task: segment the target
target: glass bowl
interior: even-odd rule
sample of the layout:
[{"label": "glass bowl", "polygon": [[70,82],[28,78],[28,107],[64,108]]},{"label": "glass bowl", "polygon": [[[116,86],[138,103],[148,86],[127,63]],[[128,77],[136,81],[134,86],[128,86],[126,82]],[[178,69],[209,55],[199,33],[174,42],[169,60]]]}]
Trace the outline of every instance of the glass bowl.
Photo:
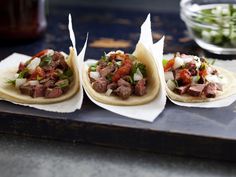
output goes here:
[{"label": "glass bowl", "polygon": [[224,0],[220,1],[214,0],[181,0],[180,4],[181,10],[180,12],[181,18],[185,23],[190,34],[197,44],[204,49],[216,54],[236,54],[236,0]]}]

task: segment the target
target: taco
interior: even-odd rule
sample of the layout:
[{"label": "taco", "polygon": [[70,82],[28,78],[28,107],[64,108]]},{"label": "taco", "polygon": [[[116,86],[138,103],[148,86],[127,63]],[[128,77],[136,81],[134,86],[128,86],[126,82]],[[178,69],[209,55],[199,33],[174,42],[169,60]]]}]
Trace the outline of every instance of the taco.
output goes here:
[{"label": "taco", "polygon": [[163,64],[165,76],[166,84],[166,88],[168,96],[173,100],[184,102],[207,102],[222,99],[231,95],[235,94],[236,86],[236,79],[235,74],[220,67],[213,66],[214,60],[210,64],[207,59],[203,57],[199,57],[195,56],[176,53],[172,59],[168,60],[163,60]]},{"label": "taco", "polygon": [[90,96],[97,101],[107,104],[114,105],[125,105],[129,106],[134,105],[139,105],[147,103],[153,100],[157,95],[159,91],[160,87],[160,82],[158,74],[157,67],[152,56],[146,48],[140,43],[138,43],[135,50],[133,54],[129,54],[119,50],[115,52],[113,51],[106,54],[105,52],[99,61],[96,61],[88,66],[83,68],[83,74],[82,74],[84,86],[85,89]]},{"label": "taco", "polygon": [[79,74],[76,63],[76,56],[72,47],[70,47],[70,52],[69,56],[63,52],[59,52],[48,49],[43,50],[32,57],[32,58],[25,62],[21,62],[18,67],[12,67],[0,70],[0,98],[6,100],[19,103],[32,104],[46,104],[60,102],[67,99],[71,97],[79,91]]}]

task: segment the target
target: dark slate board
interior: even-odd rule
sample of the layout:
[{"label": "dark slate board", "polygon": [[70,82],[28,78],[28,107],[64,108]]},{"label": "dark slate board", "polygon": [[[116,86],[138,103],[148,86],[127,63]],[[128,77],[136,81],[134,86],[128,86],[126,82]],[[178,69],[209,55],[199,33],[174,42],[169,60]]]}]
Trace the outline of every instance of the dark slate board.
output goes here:
[{"label": "dark slate board", "polygon": [[[220,159],[236,161],[236,102],[227,108],[205,109],[180,107],[168,102],[165,110],[153,123],[149,123],[135,120],[123,117],[105,110],[95,105],[85,96],[84,102],[81,110],[67,114],[55,113],[43,111],[32,108],[20,106],[4,101],[0,101],[0,132],[28,136],[61,140],[72,142],[81,142],[116,147],[136,149],[154,152]],[[2,59],[13,52],[19,52],[31,55],[44,48],[52,48],[66,51],[70,43],[67,32],[67,15],[70,11],[73,17],[74,27],[77,38],[78,48],[82,47],[87,31],[90,31],[89,42],[104,37],[129,40],[132,42],[132,47],[123,50],[131,52],[134,48],[139,36],[140,26],[147,16],[148,12],[129,11],[113,9],[99,9],[80,7],[70,7],[53,7],[49,14],[48,21],[48,31],[42,39],[30,43],[11,45],[11,44],[0,46],[0,55]],[[206,56],[215,57],[199,48],[193,41],[181,42],[180,39],[184,37],[186,28],[177,13],[152,13],[153,32],[167,34],[165,53],[180,51],[187,53],[198,54],[205,54]],[[86,55],[87,58],[99,58],[104,49],[99,48],[94,48],[88,47]],[[122,19],[131,23],[121,24]],[[106,49],[107,52],[112,49]]]}]

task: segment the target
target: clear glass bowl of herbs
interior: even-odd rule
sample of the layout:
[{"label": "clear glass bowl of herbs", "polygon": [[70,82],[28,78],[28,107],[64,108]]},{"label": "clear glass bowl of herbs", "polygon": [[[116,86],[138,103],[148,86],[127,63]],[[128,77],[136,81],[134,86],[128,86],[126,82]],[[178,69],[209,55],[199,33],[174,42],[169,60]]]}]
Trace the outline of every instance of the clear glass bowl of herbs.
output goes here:
[{"label": "clear glass bowl of herbs", "polygon": [[203,48],[213,53],[220,54],[236,54],[236,0],[223,0],[219,1],[213,0],[181,0],[180,4],[181,8],[181,12],[180,12],[182,20],[184,21],[187,27],[190,34],[198,45]]}]

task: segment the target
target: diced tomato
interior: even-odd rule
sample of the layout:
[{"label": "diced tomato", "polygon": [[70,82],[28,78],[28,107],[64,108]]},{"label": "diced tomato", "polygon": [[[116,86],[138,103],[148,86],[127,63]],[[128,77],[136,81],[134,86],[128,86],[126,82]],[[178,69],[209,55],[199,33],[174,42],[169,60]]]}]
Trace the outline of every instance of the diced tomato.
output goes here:
[{"label": "diced tomato", "polygon": [[207,70],[205,69],[201,70],[199,70],[199,75],[204,78],[207,74]]},{"label": "diced tomato", "polygon": [[191,82],[191,73],[187,70],[189,69],[184,69],[180,71],[180,77],[184,85],[190,84]]},{"label": "diced tomato", "polygon": [[38,66],[32,74],[31,73],[30,80],[37,80],[38,77],[43,78],[45,77],[45,73],[43,69],[42,68]]},{"label": "diced tomato", "polygon": [[44,55],[48,52],[49,49],[45,49],[41,51],[34,55],[31,59],[33,59],[37,57],[40,57]]},{"label": "diced tomato", "polygon": [[166,72],[170,70],[173,66],[175,62],[174,58],[173,60],[172,58],[171,61],[170,59],[164,67],[164,72]]},{"label": "diced tomato", "polygon": [[123,62],[123,65],[116,71],[112,78],[113,83],[114,82],[117,82],[120,78],[130,73],[132,66],[132,62],[131,60],[127,58],[127,60],[126,58]]}]

